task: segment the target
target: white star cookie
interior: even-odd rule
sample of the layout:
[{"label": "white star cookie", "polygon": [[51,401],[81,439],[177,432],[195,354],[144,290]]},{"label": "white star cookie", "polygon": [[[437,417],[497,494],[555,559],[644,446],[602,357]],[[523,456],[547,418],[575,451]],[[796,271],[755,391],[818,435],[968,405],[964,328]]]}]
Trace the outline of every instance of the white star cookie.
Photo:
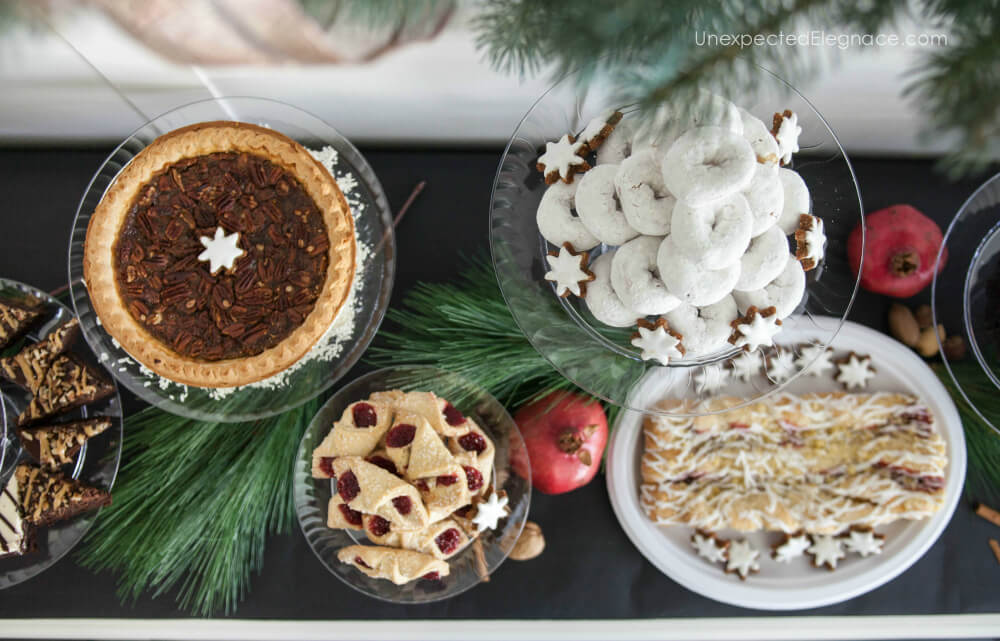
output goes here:
[{"label": "white star cookie", "polygon": [[835,367],[832,360],[833,350],[830,348],[815,344],[801,345],[799,351],[799,356],[796,360],[796,366],[800,369],[805,369],[808,375],[817,377],[824,376]]},{"label": "white star cookie", "polygon": [[766,360],[766,372],[769,379],[776,383],[781,383],[788,380],[797,373],[798,369],[795,363],[795,355],[789,350],[778,347]]},{"label": "white star cookie", "polygon": [[805,552],[810,546],[810,540],[802,531],[792,534],[786,534],[780,542],[773,547],[772,558],[776,561],[782,563],[788,563],[793,559],[803,556]]},{"label": "white star cookie", "polygon": [[758,560],[760,552],[753,548],[745,539],[735,542],[731,542],[727,554],[726,573],[736,573],[741,580],[745,580],[749,574],[759,572],[760,567]]},{"label": "white star cookie", "polygon": [[800,214],[798,227],[794,234],[796,245],[795,258],[799,260],[804,271],[808,271],[817,267],[823,259],[825,251],[826,238],[822,219],[808,214]]},{"label": "white star cookie", "polygon": [[711,562],[724,562],[726,559],[726,553],[730,544],[728,540],[722,539],[711,533],[700,530],[697,530],[692,536],[690,540],[697,554]]},{"label": "white star cookie", "polygon": [[761,373],[763,365],[763,360],[760,353],[756,352],[742,352],[731,360],[730,364],[732,376],[739,379],[744,382],[748,382],[755,376]]},{"label": "white star cookie", "polygon": [[763,346],[773,345],[774,336],[781,331],[782,321],[778,319],[776,307],[772,306],[760,310],[755,306],[750,306],[747,310],[745,316],[732,321],[733,332],[728,341],[738,347],[743,347],[745,351],[754,351]]},{"label": "white star cookie", "polygon": [[838,561],[846,556],[843,547],[843,542],[841,538],[830,535],[812,535],[812,544],[806,551],[813,556],[812,564],[817,568],[825,566],[832,571],[836,569]]},{"label": "white star cookie", "polygon": [[848,356],[841,360],[837,361],[838,372],[836,376],[836,381],[844,385],[846,389],[864,389],[868,385],[868,380],[876,375],[876,371],[872,365],[870,356],[862,356],[850,351]]},{"label": "white star cookie", "polygon": [[642,319],[637,322],[637,331],[632,337],[631,344],[641,350],[641,360],[654,360],[665,366],[669,364],[670,360],[682,358],[685,352],[682,342],[683,336],[669,328],[668,322],[664,318],[660,318],[654,323]]},{"label": "white star cookie", "polygon": [[588,257],[588,252],[576,252],[571,244],[566,241],[558,251],[549,252],[546,258],[551,269],[544,276],[545,280],[554,282],[557,294],[561,297],[566,297],[571,293],[581,298],[586,295],[586,283],[595,280],[595,274],[586,268]]},{"label": "white star cookie", "polygon": [[590,169],[590,166],[583,157],[587,150],[587,145],[583,142],[576,142],[573,136],[566,134],[556,142],[546,142],[546,150],[538,159],[536,167],[544,175],[546,184],[552,184],[559,180],[568,183],[573,182],[573,176],[577,173],[582,173]]},{"label": "white star cookie", "polygon": [[477,511],[472,520],[479,532],[489,529],[496,529],[499,520],[505,517],[509,511],[507,507],[508,503],[507,496],[499,496],[497,492],[493,491],[485,501],[477,505]]},{"label": "white star cookie", "polygon": [[727,383],[730,374],[728,370],[717,364],[709,364],[702,367],[693,377],[696,393],[703,395],[711,395],[725,387]]},{"label": "white star cookie", "polygon": [[246,252],[237,245],[240,236],[238,232],[226,235],[222,227],[217,227],[214,238],[206,236],[200,237],[200,242],[206,249],[198,256],[198,260],[203,262],[208,261],[210,273],[214,275],[222,268],[229,270],[233,268],[234,262]]},{"label": "white star cookie", "polygon": [[850,531],[843,536],[844,547],[849,551],[854,552],[864,557],[881,554],[885,536],[874,532],[871,528],[856,527],[852,527]]},{"label": "white star cookie", "polygon": [[580,134],[577,139],[583,141],[591,151],[596,151],[606,138],[610,135],[614,128],[624,115],[621,112],[614,109],[607,109],[591,120],[586,126]]},{"label": "white star cookie", "polygon": [[802,132],[802,128],[798,124],[797,114],[788,109],[783,112],[774,114],[772,132],[778,144],[780,160],[782,164],[786,165],[790,163],[793,154],[800,150],[798,139]]}]

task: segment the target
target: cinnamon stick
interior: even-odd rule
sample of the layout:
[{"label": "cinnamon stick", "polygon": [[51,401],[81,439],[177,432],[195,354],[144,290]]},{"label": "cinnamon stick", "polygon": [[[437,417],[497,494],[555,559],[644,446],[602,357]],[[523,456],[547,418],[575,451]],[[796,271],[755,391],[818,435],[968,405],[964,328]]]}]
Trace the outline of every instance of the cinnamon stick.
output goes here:
[{"label": "cinnamon stick", "polygon": [[1000,527],[1000,513],[983,504],[979,504],[976,510],[976,514],[997,526]]},{"label": "cinnamon stick", "polygon": [[1000,563],[1000,543],[995,539],[989,539],[989,544],[996,558],[998,563]]}]

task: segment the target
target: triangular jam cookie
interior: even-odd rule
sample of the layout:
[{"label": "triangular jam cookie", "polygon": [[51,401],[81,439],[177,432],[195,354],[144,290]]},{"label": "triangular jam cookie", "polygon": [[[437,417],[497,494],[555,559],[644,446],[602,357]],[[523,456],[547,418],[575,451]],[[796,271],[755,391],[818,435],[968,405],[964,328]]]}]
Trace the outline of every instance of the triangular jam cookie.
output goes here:
[{"label": "triangular jam cookie", "polygon": [[349,507],[340,496],[341,495],[334,493],[329,502],[328,509],[327,526],[332,529],[362,530],[363,525],[363,515],[359,512]]},{"label": "triangular jam cookie", "polygon": [[44,467],[53,469],[73,461],[77,453],[88,439],[102,433],[111,427],[111,419],[107,417],[96,418],[48,426],[25,429],[20,431],[20,435],[22,443],[31,456]]},{"label": "triangular jam cookie", "polygon": [[492,441],[479,426],[470,420],[468,430],[462,435],[448,439],[448,448],[452,453],[456,461],[464,467],[472,468],[478,472],[481,477],[478,483],[466,469],[466,473],[469,477],[469,486],[473,493],[482,495],[490,485],[495,453],[495,448]]},{"label": "triangular jam cookie", "polygon": [[0,376],[33,393],[37,393],[46,373],[56,358],[70,347],[79,334],[79,321],[74,317],[62,325],[42,340],[25,348],[12,357],[0,359]]},{"label": "triangular jam cookie", "polygon": [[350,404],[345,410],[340,420],[335,423],[332,429],[314,451],[312,457],[312,474],[314,478],[332,478],[331,460],[339,456],[366,456],[374,450],[391,423],[393,415],[392,409],[386,404],[373,401],[361,401]]},{"label": "triangular jam cookie", "polygon": [[26,331],[41,316],[42,310],[40,305],[36,306],[19,305],[11,301],[2,301],[0,305],[0,348],[4,348]]},{"label": "triangular jam cookie", "polygon": [[428,421],[433,429],[444,436],[456,436],[464,433],[467,429],[465,416],[449,402],[437,396],[432,392],[409,392],[405,393],[397,390],[373,393],[371,399],[386,403],[401,412],[419,415]]},{"label": "triangular jam cookie", "polygon": [[26,521],[22,512],[19,499],[20,495],[17,475],[13,474],[0,494],[0,559],[17,556],[21,556],[35,549],[34,529]]},{"label": "triangular jam cookie", "polygon": [[440,475],[416,480],[414,484],[417,488],[427,509],[432,522],[448,517],[457,509],[470,503],[473,495],[469,490],[468,479],[463,467],[458,464],[454,464]]},{"label": "triangular jam cookie", "polygon": [[377,546],[354,545],[343,548],[338,552],[338,559],[342,562],[352,565],[369,577],[389,580],[398,586],[419,578],[432,580],[447,576],[450,570],[447,563],[430,555],[414,551]]},{"label": "triangular jam cookie", "polygon": [[429,523],[427,511],[416,488],[405,481],[381,468],[358,457],[345,456],[336,458],[331,465],[337,481],[337,491],[340,496],[352,509],[365,514],[377,514],[388,520],[400,530],[420,530]]},{"label": "triangular jam cookie", "polygon": [[114,393],[114,386],[95,369],[72,354],[64,354],[57,357],[46,374],[36,394],[27,407],[18,418],[18,425],[23,426],[70,410],[77,407],[109,396]]},{"label": "triangular jam cookie", "polygon": [[51,473],[37,467],[22,463],[16,468],[15,473],[20,491],[20,507],[28,522],[36,526],[45,526],[71,518],[88,511],[111,504],[111,495],[107,491],[66,478],[58,473]]},{"label": "triangular jam cookie", "polygon": [[400,542],[403,547],[428,554],[442,560],[446,560],[454,556],[467,546],[470,539],[456,521],[452,519],[445,519],[433,523],[425,529],[418,532],[410,532],[402,534]]},{"label": "triangular jam cookie", "polygon": [[450,473],[455,467],[455,460],[437,432],[431,429],[425,420],[417,429],[412,445],[408,464],[405,474],[406,478],[413,480],[421,478],[432,477]]},{"label": "triangular jam cookie", "polygon": [[394,417],[393,425],[386,433],[382,443],[385,456],[392,462],[397,474],[404,476],[409,465],[413,445],[417,432],[422,429],[430,430],[429,425],[424,417],[398,409]]}]

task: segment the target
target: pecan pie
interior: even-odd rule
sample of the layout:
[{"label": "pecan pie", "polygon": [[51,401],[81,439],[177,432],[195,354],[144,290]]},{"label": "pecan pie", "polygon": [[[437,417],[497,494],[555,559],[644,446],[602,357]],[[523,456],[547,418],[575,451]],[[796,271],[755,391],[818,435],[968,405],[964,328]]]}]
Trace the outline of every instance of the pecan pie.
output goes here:
[{"label": "pecan pie", "polygon": [[136,360],[171,381],[202,387],[230,387],[257,381],[285,370],[305,355],[330,327],[349,293],[355,270],[354,228],[350,210],[333,176],[298,143],[275,131],[244,123],[223,121],[194,124],[161,136],[137,155],[118,175],[95,210],[88,227],[84,261],[85,278],[95,310],[105,328]]}]

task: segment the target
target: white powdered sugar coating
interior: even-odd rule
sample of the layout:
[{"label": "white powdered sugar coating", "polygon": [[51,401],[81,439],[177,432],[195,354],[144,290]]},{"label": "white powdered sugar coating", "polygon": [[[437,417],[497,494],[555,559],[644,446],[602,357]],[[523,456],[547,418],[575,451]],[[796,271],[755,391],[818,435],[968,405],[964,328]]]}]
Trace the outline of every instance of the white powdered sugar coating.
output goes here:
[{"label": "white powdered sugar coating", "polygon": [[641,359],[646,360],[655,360],[666,366],[671,359],[679,359],[683,357],[680,347],[681,341],[669,333],[663,325],[651,329],[639,326],[638,331],[640,336],[632,339],[630,344],[641,349]]},{"label": "white powdered sugar coating", "polygon": [[745,579],[751,572],[759,571],[760,567],[758,561],[760,552],[752,547],[746,540],[743,540],[731,543],[728,549],[726,571],[737,573],[741,579]]},{"label": "white powdered sugar coating", "polygon": [[605,127],[608,126],[608,120],[615,114],[616,110],[612,108],[604,111],[590,121],[577,138],[589,145],[595,138],[599,136]]},{"label": "white powdered sugar coating", "polygon": [[500,498],[495,490],[483,503],[478,504],[476,515],[471,519],[475,523],[479,532],[489,529],[496,529],[499,521],[507,515],[508,498],[504,496]]},{"label": "white powdered sugar coating", "polygon": [[704,365],[699,372],[695,374],[693,378],[695,386],[695,391],[699,394],[711,395],[720,390],[726,385],[729,377],[729,371],[716,364]]},{"label": "white powdered sugar coating", "polygon": [[770,380],[776,383],[784,382],[788,380],[798,371],[795,362],[795,356],[791,351],[784,349],[779,349],[776,353],[769,358],[767,362],[767,375]]},{"label": "white powdered sugar coating", "polygon": [[793,112],[790,115],[783,118],[775,135],[779,149],[779,154],[782,164],[788,164],[791,160],[794,153],[798,152],[800,148],[798,140],[803,129],[798,124],[797,114]]},{"label": "white powdered sugar coating", "polygon": [[[330,327],[309,352],[289,368],[271,377],[244,386],[223,388],[204,389],[212,400],[222,400],[239,391],[250,389],[273,390],[287,385],[292,374],[306,364],[315,361],[331,361],[339,356],[348,345],[355,332],[355,320],[362,306],[360,294],[364,287],[362,275],[375,248],[362,240],[355,234],[356,251],[355,274],[349,293]],[[338,171],[339,153],[331,146],[326,146],[319,150],[308,150],[312,156],[324,166],[335,179],[349,206],[357,229],[367,207],[358,190],[358,180],[350,170]],[[120,371],[125,371],[128,365],[137,366],[140,374],[146,379],[142,384],[146,388],[157,387],[170,400],[181,403],[186,402],[190,391],[187,385],[176,383],[157,374],[131,357],[116,359]],[[119,342],[112,337],[111,341],[115,348],[124,351]],[[102,362],[109,359],[102,355]]]},{"label": "white powdered sugar coating", "polygon": [[884,541],[884,538],[876,535],[874,531],[870,530],[851,530],[848,535],[844,538],[844,545],[847,550],[858,554],[864,557],[881,554]]},{"label": "white powdered sugar coating", "polygon": [[832,348],[826,348],[820,345],[811,344],[800,347],[800,356],[796,360],[796,366],[801,369],[805,369],[807,374],[813,376],[824,376],[835,367],[832,360],[833,352]]},{"label": "white powdered sugar coating", "polygon": [[847,389],[862,389],[866,387],[869,379],[875,376],[875,372],[871,365],[871,357],[860,357],[852,353],[846,361],[838,364],[838,368],[839,372],[836,379],[840,383],[844,384]]},{"label": "white powdered sugar coating", "polygon": [[565,247],[560,247],[557,255],[547,255],[547,261],[552,269],[544,275],[545,280],[555,282],[556,292],[560,297],[569,292],[581,297],[581,283],[592,279],[581,267],[583,260],[580,255],[575,255]]},{"label": "white powdered sugar coating", "polygon": [[748,382],[755,376],[762,372],[763,360],[760,352],[743,352],[730,361],[732,376],[744,382]]},{"label": "white powdered sugar coating", "polygon": [[711,562],[722,562],[726,560],[726,548],[713,536],[706,536],[697,531],[691,538],[692,545],[695,549],[697,554]]},{"label": "white powdered sugar coating", "polygon": [[773,345],[773,339],[781,330],[777,314],[765,316],[758,311],[749,323],[745,322],[738,323],[736,328],[740,335],[735,344],[738,348],[746,346],[752,352],[760,347]]},{"label": "white powdered sugar coating", "polygon": [[812,539],[812,544],[806,551],[814,557],[814,565],[818,567],[825,565],[831,569],[836,569],[838,561],[846,556],[843,547],[843,543],[841,539],[831,535],[814,535]]},{"label": "white powdered sugar coating", "polygon": [[789,536],[786,541],[775,548],[773,556],[774,560],[781,563],[788,563],[793,559],[803,556],[810,545],[809,539],[804,533],[796,536]]},{"label": "white powdered sugar coating", "polygon": [[567,180],[570,176],[571,167],[584,164],[584,158],[578,154],[586,149],[584,142],[570,142],[568,133],[556,142],[546,142],[546,150],[538,159],[538,164],[543,164],[545,168],[545,175],[558,171],[559,177]]},{"label": "white powdered sugar coating", "polygon": [[231,270],[236,260],[246,252],[238,246],[240,236],[238,232],[227,235],[222,227],[217,227],[214,237],[203,236],[198,239],[206,249],[198,255],[197,259],[202,262],[209,262],[209,272],[214,275],[222,269]]}]

